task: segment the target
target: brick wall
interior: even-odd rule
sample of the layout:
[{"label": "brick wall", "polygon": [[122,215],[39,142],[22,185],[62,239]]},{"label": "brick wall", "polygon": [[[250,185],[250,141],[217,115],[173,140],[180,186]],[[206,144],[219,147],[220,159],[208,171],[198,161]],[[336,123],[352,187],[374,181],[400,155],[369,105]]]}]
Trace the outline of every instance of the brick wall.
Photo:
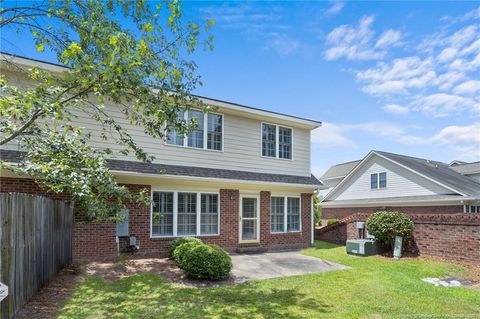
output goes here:
[{"label": "brick wall", "polygon": [[[415,224],[413,238],[408,247],[410,249],[414,248],[416,253],[420,254],[473,262],[480,263],[480,214],[470,214],[466,213],[452,214],[427,214],[423,213],[410,215]],[[344,244],[347,239],[359,239],[359,234],[355,224],[356,221],[366,221],[368,214],[353,214],[343,219],[337,224],[328,226],[315,230],[315,239]]]},{"label": "brick wall", "polygon": [[[302,232],[279,234],[270,234],[270,192],[263,190],[260,194],[260,246],[269,250],[282,249],[300,248],[309,246],[311,241],[311,194],[301,194],[301,208]],[[73,256],[75,260],[97,259],[114,257],[116,253],[115,233],[116,228],[114,223],[88,223],[82,222],[82,218],[78,218],[74,228],[73,241]],[[239,190],[229,189],[220,189],[220,236],[201,236],[201,239],[205,242],[219,245],[229,251],[235,251],[239,246],[239,215],[240,195]],[[150,206],[131,203],[125,204],[129,210],[129,232],[131,236],[136,236],[139,247],[138,254],[164,256],[168,254],[171,238],[150,238]],[[0,177],[0,192],[17,192],[41,194],[45,196],[57,199],[69,199],[68,194],[58,194],[50,193],[40,187],[31,179],[8,178]],[[136,194],[145,189],[150,192],[150,185],[132,185],[126,185],[132,194]],[[120,243],[121,248],[125,246],[127,241],[122,239]]]},{"label": "brick wall", "polygon": [[322,219],[330,219],[334,218],[339,219],[346,217],[352,214],[361,213],[370,213],[378,211],[399,211],[403,212],[407,214],[455,214],[463,212],[463,206],[459,205],[455,205],[451,206],[413,206],[391,207],[366,207],[344,208],[322,208]]}]

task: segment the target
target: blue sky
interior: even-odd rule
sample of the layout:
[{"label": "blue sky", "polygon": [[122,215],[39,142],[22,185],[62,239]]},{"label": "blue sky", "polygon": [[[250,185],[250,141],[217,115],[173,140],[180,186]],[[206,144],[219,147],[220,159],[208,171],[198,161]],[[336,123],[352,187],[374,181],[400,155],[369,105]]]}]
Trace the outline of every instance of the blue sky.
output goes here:
[{"label": "blue sky", "polygon": [[[330,165],[362,158],[369,150],[376,149],[448,162],[454,159],[469,161],[480,160],[480,8],[477,2],[293,2],[186,2],[185,7],[188,17],[214,19],[214,51],[208,52],[199,51],[195,56],[204,85],[194,93],[202,95],[280,112],[321,120],[325,125],[312,133],[312,170],[317,174],[324,172]],[[16,47],[13,53],[46,59],[27,45]]]}]

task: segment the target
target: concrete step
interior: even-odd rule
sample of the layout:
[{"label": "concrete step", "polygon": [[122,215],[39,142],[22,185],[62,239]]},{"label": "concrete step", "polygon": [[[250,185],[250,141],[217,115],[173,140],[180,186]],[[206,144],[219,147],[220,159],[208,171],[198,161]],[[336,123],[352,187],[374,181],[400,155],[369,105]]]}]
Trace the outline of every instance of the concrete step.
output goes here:
[{"label": "concrete step", "polygon": [[267,248],[260,246],[262,245],[256,244],[241,244],[236,250],[237,253],[242,254],[254,254],[265,253],[267,250]]}]

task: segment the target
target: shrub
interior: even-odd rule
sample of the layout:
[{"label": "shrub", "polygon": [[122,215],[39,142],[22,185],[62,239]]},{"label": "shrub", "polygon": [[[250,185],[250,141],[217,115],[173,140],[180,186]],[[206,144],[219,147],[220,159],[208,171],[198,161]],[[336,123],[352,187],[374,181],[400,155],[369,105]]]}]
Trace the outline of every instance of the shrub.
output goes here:
[{"label": "shrub", "polygon": [[378,240],[386,245],[393,246],[395,238],[395,236],[401,236],[406,240],[410,238],[413,232],[414,224],[410,218],[406,214],[399,212],[394,212],[383,211],[371,214],[366,222],[366,226],[369,234],[373,235]]},{"label": "shrub", "polygon": [[330,225],[335,224],[339,222],[338,219],[328,219],[327,222],[327,226]]},{"label": "shrub", "polygon": [[184,250],[185,245],[189,245],[192,247],[186,247],[184,256],[182,257],[180,267],[184,269],[188,277],[196,279],[203,279],[220,280],[228,277],[232,267],[232,263],[231,258],[226,251],[216,245],[198,244],[193,246],[189,243],[181,246],[176,250]]},{"label": "shrub", "polygon": [[197,246],[202,245],[203,245],[203,243],[199,241],[191,241],[182,244],[175,249],[173,253],[173,258],[176,262],[180,268],[183,268],[183,264],[186,257],[190,250]]},{"label": "shrub", "polygon": [[201,243],[201,240],[197,238],[193,237],[181,237],[172,241],[170,245],[170,255],[173,257],[174,252],[176,248],[185,243],[194,242]]}]

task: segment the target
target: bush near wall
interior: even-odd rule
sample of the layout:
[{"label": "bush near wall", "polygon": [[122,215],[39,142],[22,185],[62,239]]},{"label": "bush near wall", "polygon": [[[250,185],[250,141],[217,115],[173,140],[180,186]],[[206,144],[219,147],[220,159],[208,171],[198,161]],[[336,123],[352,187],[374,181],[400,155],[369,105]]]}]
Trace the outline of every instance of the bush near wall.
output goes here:
[{"label": "bush near wall", "polygon": [[198,240],[185,240],[178,239],[175,245],[172,255],[178,266],[184,270],[188,277],[196,279],[220,280],[228,278],[230,272],[232,267],[232,263],[231,258],[227,252],[218,246],[210,244],[205,244]]}]

